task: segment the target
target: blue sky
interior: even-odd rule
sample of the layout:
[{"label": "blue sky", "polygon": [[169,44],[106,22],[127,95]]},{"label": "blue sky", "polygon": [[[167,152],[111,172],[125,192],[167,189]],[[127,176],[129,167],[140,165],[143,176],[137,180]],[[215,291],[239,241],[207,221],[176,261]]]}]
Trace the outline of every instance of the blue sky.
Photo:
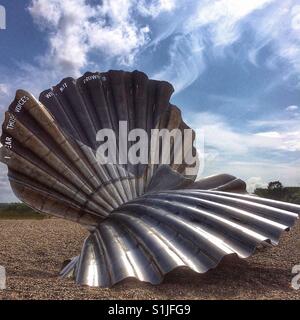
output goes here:
[{"label": "blue sky", "polygon": [[[163,0],[63,0],[36,0],[28,1],[9,0],[0,2],[6,8],[7,30],[0,30],[0,121],[9,103],[13,98],[16,89],[22,88],[35,94],[57,83],[65,76],[78,76],[87,71],[105,71],[109,69],[142,70],[151,77],[171,81],[176,91],[171,101],[180,107],[186,120],[192,127],[203,130],[205,145],[205,163],[203,175],[225,172],[233,174],[246,180],[250,191],[256,186],[264,186],[267,182],[279,179],[285,185],[300,185],[300,32],[300,4],[298,0],[203,0],[199,1]],[[0,165],[0,202],[14,201],[6,176],[6,167]]]}]

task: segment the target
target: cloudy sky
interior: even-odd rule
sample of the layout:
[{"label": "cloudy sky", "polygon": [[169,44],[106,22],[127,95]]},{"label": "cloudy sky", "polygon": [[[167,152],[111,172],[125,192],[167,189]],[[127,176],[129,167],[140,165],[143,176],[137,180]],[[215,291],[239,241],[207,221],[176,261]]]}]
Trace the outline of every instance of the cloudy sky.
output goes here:
[{"label": "cloudy sky", "polygon": [[[7,28],[0,31],[0,121],[17,88],[22,88],[36,94],[68,76],[76,77],[87,71],[105,71],[109,69],[142,70],[151,77],[171,81],[176,91],[171,101],[182,109],[185,119],[192,127],[203,129],[205,144],[205,165],[203,175],[225,172],[233,174],[246,180],[250,190],[257,186],[262,186],[270,181],[279,179],[286,186],[300,186],[300,4],[298,0],[151,0],[0,0],[0,4],[6,8]],[[0,203],[15,200],[7,181],[5,166],[0,165]]]}]

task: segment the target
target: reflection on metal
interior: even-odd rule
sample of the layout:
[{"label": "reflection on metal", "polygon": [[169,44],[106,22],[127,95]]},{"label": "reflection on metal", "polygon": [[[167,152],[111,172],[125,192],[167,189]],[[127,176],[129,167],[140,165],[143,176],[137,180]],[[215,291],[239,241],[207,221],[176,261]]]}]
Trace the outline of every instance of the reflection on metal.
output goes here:
[{"label": "reflection on metal", "polygon": [[[90,235],[85,241],[80,255],[72,259],[60,272],[63,277],[74,276],[78,284],[109,287],[127,277],[134,277],[154,284],[161,283],[165,274],[179,266],[187,266],[200,273],[215,267],[225,255],[235,254],[242,258],[249,257],[260,243],[277,244],[281,233],[294,224],[300,210],[299,206],[250,196],[246,194],[244,182],[230,175],[224,174],[209,177],[195,182],[196,175],[186,175],[185,168],[197,166],[197,162],[190,164],[148,164],[100,165],[96,158],[96,151],[99,144],[95,139],[97,131],[103,128],[110,128],[117,132],[119,121],[128,121],[128,129],[143,128],[149,134],[153,128],[179,129],[183,131],[189,127],[182,120],[180,110],[168,102],[174,89],[168,82],[150,80],[141,72],[110,71],[106,73],[87,73],[79,79],[67,78],[53,88],[41,93],[39,102],[28,92],[20,90],[6,113],[1,140],[1,160],[8,165],[8,175],[13,191],[24,202],[37,211],[78,222],[88,228]],[[171,153],[177,152],[172,144]],[[196,154],[191,143],[190,151]]]}]

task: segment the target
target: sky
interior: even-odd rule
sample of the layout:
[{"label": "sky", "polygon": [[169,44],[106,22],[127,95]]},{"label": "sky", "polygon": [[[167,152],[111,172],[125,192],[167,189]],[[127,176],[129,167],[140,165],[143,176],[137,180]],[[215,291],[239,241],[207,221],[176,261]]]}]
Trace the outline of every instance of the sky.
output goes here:
[{"label": "sky", "polygon": [[[38,96],[39,92],[56,84],[66,76],[78,77],[86,71],[106,71],[110,69],[141,70],[151,78],[170,81],[176,90],[170,101],[181,109],[185,120],[193,129],[201,129],[204,135],[204,170],[200,176],[222,173],[229,173],[246,180],[249,192],[258,187],[265,187],[269,181],[279,180],[286,186],[300,186],[300,2],[296,0],[140,0],[6,0],[0,1],[6,12],[6,29],[0,31],[0,122],[17,89],[22,88]],[[0,164],[0,202],[16,201],[8,183],[6,167]]]}]

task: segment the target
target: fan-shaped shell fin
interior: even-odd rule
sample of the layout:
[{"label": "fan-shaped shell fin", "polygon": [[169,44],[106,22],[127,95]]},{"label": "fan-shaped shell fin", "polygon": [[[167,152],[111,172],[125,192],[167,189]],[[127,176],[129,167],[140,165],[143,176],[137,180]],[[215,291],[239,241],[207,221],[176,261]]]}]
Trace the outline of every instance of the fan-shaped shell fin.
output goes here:
[{"label": "fan-shaped shell fin", "polygon": [[[134,277],[140,280],[156,284],[161,282],[165,274],[180,266],[186,266],[197,272],[202,273],[216,266],[225,255],[235,254],[242,258],[250,256],[258,245],[268,242],[277,245],[281,232],[294,224],[299,215],[283,208],[290,208],[299,213],[300,206],[268,201],[268,206],[262,205],[259,198],[234,194],[226,192],[196,190],[191,192],[183,188],[182,190],[159,192],[151,193],[125,204],[113,212],[90,237],[82,252],[81,261],[76,272],[78,283],[94,286],[111,286],[127,277]],[[92,261],[84,253],[92,248],[98,251],[100,266],[88,269],[83,266]]]}]

